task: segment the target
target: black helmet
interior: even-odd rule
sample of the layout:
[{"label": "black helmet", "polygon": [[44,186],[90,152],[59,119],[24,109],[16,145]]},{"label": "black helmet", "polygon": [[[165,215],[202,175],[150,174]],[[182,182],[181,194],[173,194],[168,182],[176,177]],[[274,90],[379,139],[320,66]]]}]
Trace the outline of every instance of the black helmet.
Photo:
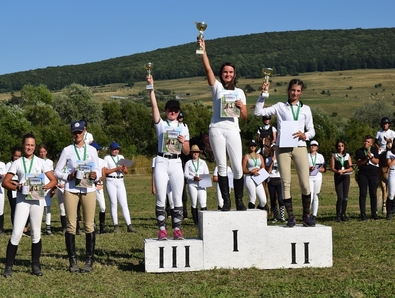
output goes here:
[{"label": "black helmet", "polygon": [[388,117],[383,117],[380,122],[380,126],[381,125],[387,124],[385,123],[391,124],[390,118]]},{"label": "black helmet", "polygon": [[184,115],[183,111],[180,110],[179,114],[177,118],[177,119],[184,118]]},{"label": "black helmet", "polygon": [[271,115],[266,115],[268,116],[264,115],[266,116],[262,116],[262,120],[264,121],[267,120],[271,120]]}]

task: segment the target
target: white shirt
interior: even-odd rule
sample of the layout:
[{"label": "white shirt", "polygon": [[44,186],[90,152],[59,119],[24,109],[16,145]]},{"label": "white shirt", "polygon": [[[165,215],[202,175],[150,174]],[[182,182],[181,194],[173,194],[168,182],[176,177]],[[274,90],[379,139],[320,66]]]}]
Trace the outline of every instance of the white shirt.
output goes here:
[{"label": "white shirt", "polygon": [[[210,86],[212,92],[213,108],[213,112],[210,125],[208,126],[211,128],[222,128],[236,130],[240,131],[239,126],[238,117],[221,117],[221,101],[223,97],[223,92],[225,89],[221,83],[217,79],[212,87]],[[245,106],[246,103],[246,98],[243,90],[239,88],[235,88],[234,92],[237,92],[237,99],[240,99]]]},{"label": "white shirt", "polygon": [[189,141],[190,137],[189,133],[189,129],[187,126],[183,125],[179,125],[179,123],[177,120],[169,121],[165,121],[161,118],[159,121],[155,126],[158,138],[158,152],[162,152],[163,139],[163,135],[166,129],[166,127],[169,127],[169,124],[172,129],[179,130],[181,135],[185,136],[185,141]]},{"label": "white shirt", "polygon": [[[255,106],[254,113],[257,116],[264,116],[277,115],[277,122],[278,136],[276,141],[276,145],[279,146],[279,141],[281,137],[281,127],[282,121],[295,121],[295,132],[300,131],[306,134],[306,140],[311,140],[315,135],[315,131],[314,127],[312,114],[309,106],[306,105],[299,101],[296,104],[301,103],[298,119],[294,120],[291,108],[297,109],[295,108],[295,103],[293,107],[287,102],[279,102],[267,108],[263,108],[268,95],[260,95],[257,102]],[[306,147],[306,141],[301,139],[297,142],[299,147]]]},{"label": "white shirt", "polygon": [[385,138],[393,140],[395,137],[395,131],[389,129],[386,131],[385,131],[381,129],[376,134],[376,140],[378,140],[379,148],[379,154],[384,151],[386,150],[387,140],[386,142]]},{"label": "white shirt", "polygon": [[[309,167],[315,166],[317,164],[323,164],[321,165],[325,166],[325,160],[322,154],[316,152],[314,156],[309,153],[308,154],[309,163]],[[319,179],[321,178],[322,180],[322,174],[323,173],[319,172],[316,174],[318,175],[312,176],[309,177],[314,177]]]},{"label": "white shirt", "polygon": [[[30,160],[26,158],[22,157],[17,160],[13,162],[7,172],[18,176],[18,181],[21,185],[22,184],[26,181],[25,172],[25,167],[28,172],[26,173],[33,173],[31,174],[42,173],[46,173],[52,171],[44,160],[34,155],[34,158],[30,159]],[[17,192],[17,198],[20,199],[25,199],[26,195],[24,195],[20,192]]]},{"label": "white shirt", "polygon": [[[64,189],[71,192],[76,193],[87,193],[92,192],[96,190],[94,186],[89,188],[81,188],[75,186],[75,178],[67,182],[68,175],[76,170],[78,157],[75,150],[77,150],[79,156],[83,161],[84,155],[84,149],[86,146],[86,156],[85,161],[89,162],[93,162],[93,171],[95,171],[97,176],[96,180],[100,179],[101,175],[101,171],[99,168],[99,162],[98,158],[97,151],[93,146],[90,146],[86,144],[80,148],[73,144],[68,146],[64,148],[60,156],[59,160],[55,169],[55,176],[59,179],[65,181],[65,185]],[[66,164],[67,169],[65,172],[63,168]]]},{"label": "white shirt", "polygon": [[[119,160],[124,159],[124,156],[119,154],[115,156],[113,156],[109,155],[105,156],[103,161],[104,163],[104,167],[108,169],[113,169],[117,167],[118,166],[117,163]],[[108,176],[117,177],[123,177],[123,173],[121,171],[118,171],[108,174]]]},{"label": "white shirt", "polygon": [[91,133],[87,132],[85,132],[84,137],[84,141],[87,145],[88,144],[92,143],[94,139],[93,140],[93,135]]}]

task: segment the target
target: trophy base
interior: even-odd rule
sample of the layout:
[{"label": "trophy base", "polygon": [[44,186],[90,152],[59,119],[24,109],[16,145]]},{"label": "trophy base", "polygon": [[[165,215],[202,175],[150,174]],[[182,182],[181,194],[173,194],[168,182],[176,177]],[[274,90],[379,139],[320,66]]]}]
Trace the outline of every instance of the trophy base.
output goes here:
[{"label": "trophy base", "polygon": [[153,85],[146,85],[146,90],[153,90]]},{"label": "trophy base", "polygon": [[198,49],[197,51],[196,49],[196,54],[197,56],[201,56],[204,55],[204,50],[202,49],[203,50]]}]

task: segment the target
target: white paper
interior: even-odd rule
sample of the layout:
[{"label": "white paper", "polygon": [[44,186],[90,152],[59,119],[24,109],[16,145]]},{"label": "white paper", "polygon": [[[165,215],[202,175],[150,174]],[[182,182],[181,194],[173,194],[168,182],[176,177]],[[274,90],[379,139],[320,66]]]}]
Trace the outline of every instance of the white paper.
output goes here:
[{"label": "white paper", "polygon": [[259,175],[258,176],[252,175],[251,177],[257,186],[258,185],[262,183],[262,182],[266,180],[269,176],[268,172],[263,168],[262,168],[258,171]]},{"label": "white paper", "polygon": [[129,167],[133,165],[134,163],[134,161],[125,159],[120,159],[117,163],[117,165],[126,165],[124,166]]},{"label": "white paper", "polygon": [[316,176],[318,173],[320,169],[323,165],[324,164],[317,164],[316,163],[315,168],[314,170],[310,172],[310,176]]},{"label": "white paper", "polygon": [[299,139],[297,136],[295,139],[292,135],[298,131],[298,121],[282,121],[281,124],[281,132],[279,135],[279,147],[282,148],[287,148],[298,147],[298,143]]},{"label": "white paper", "polygon": [[203,179],[198,182],[199,187],[205,187],[203,188],[212,187],[212,183],[210,174],[200,174],[199,177],[199,178]]}]

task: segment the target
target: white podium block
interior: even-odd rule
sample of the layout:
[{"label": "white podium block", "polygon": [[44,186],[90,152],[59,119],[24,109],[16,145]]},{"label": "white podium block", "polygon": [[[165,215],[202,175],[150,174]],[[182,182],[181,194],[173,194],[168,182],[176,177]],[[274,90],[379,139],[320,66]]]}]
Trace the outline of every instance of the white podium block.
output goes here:
[{"label": "white podium block", "polygon": [[289,268],[318,267],[332,267],[333,263],[332,228],[330,227],[318,224],[314,227],[304,227],[299,224],[292,228],[284,226],[268,226],[265,233],[264,240],[265,244],[262,248],[264,255],[264,263],[260,264],[257,268],[266,269]]},{"label": "white podium block", "polygon": [[267,212],[262,210],[252,209],[253,210],[224,212],[218,211],[203,211],[199,212],[199,238],[203,239],[204,263],[204,269],[223,268],[246,268],[257,267],[264,262],[264,253],[263,255],[265,235],[267,228]]},{"label": "white podium block", "polygon": [[144,239],[145,269],[146,272],[173,272],[196,271],[203,270],[203,240],[198,239],[172,240],[160,241],[156,239]]}]

